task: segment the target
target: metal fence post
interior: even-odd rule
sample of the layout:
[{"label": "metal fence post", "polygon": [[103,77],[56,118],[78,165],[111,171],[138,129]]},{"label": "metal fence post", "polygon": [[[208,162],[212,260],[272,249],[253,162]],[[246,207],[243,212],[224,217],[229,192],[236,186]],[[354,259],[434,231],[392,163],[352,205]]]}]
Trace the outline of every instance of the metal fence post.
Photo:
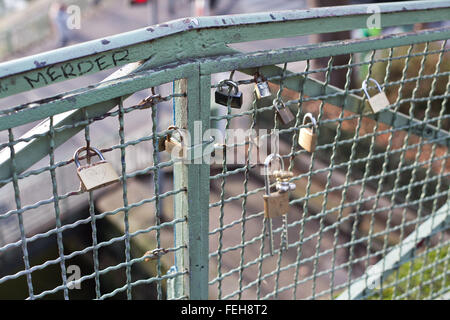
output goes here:
[{"label": "metal fence post", "polygon": [[[174,284],[175,297],[187,297],[191,299],[208,299],[209,251],[208,239],[209,225],[209,164],[188,163],[175,163],[174,172],[174,188],[186,188],[186,192],[175,195],[175,218],[186,218],[187,222],[176,226],[175,234],[176,240],[175,245],[187,245],[187,249],[176,253],[176,263],[178,271],[188,270],[188,277],[183,276],[181,281],[177,280]],[[175,123],[180,128],[187,129],[191,137],[190,146],[201,143],[203,134],[209,127],[210,105],[210,76],[200,78],[198,74],[188,79],[176,81],[175,88],[175,93],[186,93],[187,97],[177,98],[175,105]]]}]

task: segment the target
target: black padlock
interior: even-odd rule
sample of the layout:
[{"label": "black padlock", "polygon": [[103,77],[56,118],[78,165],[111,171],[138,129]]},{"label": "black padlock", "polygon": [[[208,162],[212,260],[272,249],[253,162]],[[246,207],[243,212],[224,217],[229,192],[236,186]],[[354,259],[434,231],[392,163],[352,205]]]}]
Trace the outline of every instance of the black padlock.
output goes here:
[{"label": "black padlock", "polygon": [[229,105],[233,108],[241,108],[243,103],[243,99],[242,92],[240,92],[237,84],[231,80],[225,80],[220,82],[215,92],[215,103],[222,105],[227,106],[230,98],[231,100]]}]

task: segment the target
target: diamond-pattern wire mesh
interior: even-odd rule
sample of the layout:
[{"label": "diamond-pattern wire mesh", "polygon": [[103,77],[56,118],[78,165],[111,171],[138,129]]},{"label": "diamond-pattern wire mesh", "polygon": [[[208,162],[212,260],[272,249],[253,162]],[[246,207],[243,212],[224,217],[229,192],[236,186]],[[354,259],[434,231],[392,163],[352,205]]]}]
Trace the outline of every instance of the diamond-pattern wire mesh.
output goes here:
[{"label": "diamond-pattern wire mesh", "polygon": [[[183,223],[184,219],[167,218],[171,216],[172,212],[165,212],[167,221],[161,219],[161,201],[166,198],[171,202],[174,195],[186,191],[171,189],[166,185],[164,192],[160,192],[158,181],[161,170],[167,170],[162,174],[171,175],[173,160],[158,157],[157,139],[166,135],[170,130],[158,131],[155,124],[156,111],[162,102],[172,102],[173,98],[181,95],[172,94],[158,99],[160,103],[153,104],[149,110],[139,105],[126,107],[120,99],[117,110],[105,114],[101,117],[90,117],[87,108],[84,112],[86,120],[68,126],[54,128],[53,117],[49,119],[49,165],[20,174],[14,174],[12,178],[16,203],[16,208],[0,215],[1,221],[16,216],[20,232],[20,240],[10,242],[0,247],[0,254],[5,255],[3,271],[0,280],[0,286],[16,280],[25,278],[29,299],[37,299],[47,297],[56,297],[68,299],[76,290],[70,290],[75,283],[69,283],[67,271],[69,266],[76,259],[82,257],[91,263],[93,270],[89,273],[84,269],[81,277],[77,282],[83,289],[90,285],[93,289],[92,296],[83,296],[99,299],[104,299],[117,296],[132,299],[135,286],[153,285],[156,292],[153,297],[161,299],[166,295],[162,288],[167,279],[185,273],[177,272],[168,277],[162,269],[161,254],[153,254],[152,250],[164,247],[162,252],[173,259],[173,254],[185,247],[174,247],[171,237],[165,239],[163,244],[161,234],[164,230],[172,235],[175,225]],[[98,191],[83,193],[78,182],[72,184],[73,190],[63,194],[59,192],[56,171],[66,168],[76,178],[76,170],[72,159],[57,162],[54,155],[59,156],[54,147],[54,136],[56,131],[60,132],[75,127],[85,127],[83,138],[85,146],[95,146],[96,138],[92,137],[90,127],[105,119],[118,121],[118,137],[119,143],[100,150],[108,161],[116,164],[122,183],[112,187],[122,199],[118,207],[108,211],[98,212],[96,204],[99,196]],[[51,175],[52,197],[26,206],[22,205],[19,182],[26,184],[30,176],[40,175],[49,171]],[[23,215],[38,209],[52,203],[55,214],[55,227],[27,237]],[[125,133],[125,115],[137,112],[144,113],[152,124],[151,134],[127,141]],[[41,240],[56,235],[58,256],[41,263],[32,263],[28,248]],[[61,221],[61,203],[70,198],[84,196],[88,217],[78,218],[73,222]],[[145,168],[133,171],[127,170],[126,149],[144,144],[145,151],[151,153],[153,158]],[[77,244],[68,246],[67,233],[72,231],[79,232],[84,225],[91,225],[91,244],[76,250]],[[118,235],[110,238],[103,235],[104,240],[99,240],[99,222],[112,217],[124,226]],[[144,189],[137,201],[131,201],[128,192],[129,182],[140,178],[149,177],[148,188]],[[7,274],[7,254],[16,248],[21,248],[23,258],[22,267]],[[53,272],[55,276],[59,273],[53,266],[59,266],[60,280],[61,284],[53,288],[44,290],[42,271]],[[123,262],[114,263],[101,258],[106,255],[99,252],[115,245],[116,255],[123,244]],[[118,275],[117,270],[126,276],[118,276],[125,283],[109,292],[105,291],[112,286],[105,283],[112,278],[107,278],[108,274]],[[13,130],[9,130],[9,142],[3,144],[11,149],[12,166],[14,166],[14,146],[25,139],[14,139]],[[141,252],[142,248],[137,248],[142,242],[136,242],[137,237],[150,247],[144,248],[150,252]],[[137,273],[137,265],[144,265],[147,274]],[[130,220],[144,219],[147,215],[150,218],[133,224],[130,228]],[[89,160],[93,163],[99,160],[92,156]],[[131,240],[136,241],[131,249]],[[28,141],[40,135],[27,138]],[[146,262],[149,257],[154,262]],[[136,210],[143,208],[141,214]],[[116,202],[109,197],[108,201]],[[153,224],[151,218],[154,214]],[[113,152],[119,150],[119,154]]]},{"label": "diamond-pattern wire mesh", "polygon": [[[329,57],[327,65],[317,67],[314,60],[281,65],[279,75],[268,78],[274,96],[283,100],[296,117],[294,126],[283,126],[276,116],[273,105],[261,107],[255,99],[248,99],[245,110],[234,111],[229,107],[213,106],[212,125],[222,129],[248,128],[277,130],[280,135],[279,147],[287,168],[295,174],[291,180],[298,186],[291,196],[291,211],[286,217],[274,219],[275,256],[269,256],[263,221],[262,197],[264,190],[260,164],[254,164],[256,151],[252,144],[226,141],[225,154],[242,153],[248,145],[249,155],[243,163],[236,165],[228,162],[226,157],[211,164],[210,225],[210,297],[221,299],[251,298],[264,299],[333,298],[346,289],[372,265],[385,256],[393,246],[399,243],[448,200],[448,149],[439,145],[441,139],[422,139],[413,134],[413,126],[391,127],[369,119],[364,114],[353,114],[324,101],[332,95],[346,97],[351,94],[363,95],[357,75],[362,79],[376,78],[387,93],[395,113],[403,113],[448,131],[449,64],[448,43],[444,41],[373,51],[366,54],[367,60],[361,60],[362,54],[350,54],[345,65],[335,64],[336,57]],[[0,221],[15,218],[19,239],[0,245],[0,256],[12,250],[20,250],[21,267],[17,270],[3,270],[0,279],[0,287],[16,279],[24,280],[28,299],[36,299],[53,296],[71,298],[67,269],[75,257],[86,257],[92,262],[92,270],[83,274],[79,282],[93,287],[92,298],[135,298],[137,287],[151,285],[157,299],[165,298],[166,280],[188,272],[166,273],[175,252],[186,249],[165,238],[178,225],[186,223],[186,219],[170,217],[163,222],[160,206],[165,199],[171,202],[174,195],[182,193],[185,189],[159,190],[160,174],[170,174],[174,161],[159,158],[156,139],[165,136],[169,131],[158,131],[156,127],[156,113],[161,104],[142,110],[140,106],[125,107],[121,99],[116,110],[99,117],[89,117],[89,108],[85,109],[85,120],[62,127],[53,127],[53,118],[49,118],[49,132],[25,138],[16,138],[15,129],[7,131],[7,140],[0,147],[10,149],[14,175],[0,183],[12,183],[15,207],[0,215]],[[83,194],[75,184],[70,191],[62,191],[58,170],[67,168],[76,174],[72,159],[59,160],[54,137],[56,133],[78,127],[86,127],[81,135],[82,145],[96,146],[96,138],[90,130],[105,119],[117,119],[118,143],[101,149],[107,160],[115,163],[122,182],[115,187],[122,202],[113,209],[98,212],[95,193]],[[448,291],[448,232],[441,232],[423,243],[411,261],[388,279],[376,285],[369,298],[435,298]],[[14,145],[48,135],[49,145],[49,164],[20,174],[15,174]],[[34,177],[48,173],[51,184],[51,197],[31,204],[23,203],[21,187]],[[318,120],[318,146],[315,153],[310,154],[298,146],[297,139],[305,112],[312,112]],[[344,71],[343,93],[308,96],[303,91],[304,78],[322,78],[326,88],[333,74]],[[167,260],[157,255],[147,275],[138,274],[137,266],[149,264],[143,260],[150,255],[137,254],[132,245],[133,240],[150,233],[152,238],[147,249],[165,248],[169,254]],[[28,235],[23,218],[46,205],[55,213],[55,225],[36,234]],[[126,114],[146,113],[152,133],[133,140],[126,140]],[[84,196],[88,215],[73,222],[63,222],[64,200]],[[35,263],[29,249],[34,243],[55,236],[57,255]],[[127,162],[129,149],[146,143],[146,152],[151,154],[151,165],[130,172]],[[90,240],[76,249],[65,241],[68,231],[90,226]],[[100,240],[99,222],[109,217],[118,219],[122,227],[118,235]],[[152,203],[151,214],[155,219],[136,229],[131,226],[137,217],[132,210]],[[131,180],[150,175],[149,188],[144,190],[145,196],[136,201],[132,200]],[[247,98],[251,96],[255,78],[229,70]],[[42,288],[41,271],[55,269],[60,276],[59,286]],[[119,244],[123,256],[118,264],[102,259],[102,249]],[[281,252],[279,239],[283,231],[282,218],[288,221],[288,252]],[[296,93],[285,86],[287,79],[297,79],[301,89]],[[111,288],[108,275],[117,276],[122,282]],[[180,95],[170,94],[161,99],[168,102]],[[213,83],[212,93],[218,85]]]},{"label": "diamond-pattern wire mesh", "polygon": [[[295,175],[291,180],[298,186],[291,196],[291,209],[287,217],[289,224],[289,251],[280,251],[275,240],[275,256],[270,256],[263,217],[262,196],[264,192],[261,165],[254,165],[256,153],[252,153],[253,144],[248,142],[232,143],[225,140],[227,153],[234,148],[241,148],[238,152],[250,154],[244,164],[230,167],[224,155],[222,163],[217,160],[211,174],[210,227],[210,297],[221,299],[254,298],[259,299],[334,298],[344,289],[348,289],[357,277],[387,254],[392,246],[399,243],[424,221],[431,212],[435,212],[448,200],[448,150],[432,141],[414,136],[410,127],[390,127],[323,102],[328,97],[324,92],[317,96],[305,96],[301,87],[298,99],[292,91],[284,89],[284,81],[289,78],[312,77],[319,73],[324,74],[324,88],[328,85],[333,71],[346,70],[343,100],[350,93],[362,94],[357,78],[366,68],[365,79],[376,78],[391,100],[391,109],[396,113],[403,112],[426,123],[434,124],[440,129],[448,130],[449,58],[447,41],[442,41],[374,51],[367,54],[368,59],[361,61],[362,54],[350,54],[346,65],[333,65],[334,57],[330,57],[326,67],[312,68],[313,61],[303,61],[304,71],[292,70],[287,63],[280,70],[280,74],[266,80],[280,80],[280,86],[271,86],[274,97],[282,98],[296,115],[295,126],[283,126],[275,115],[274,106],[259,107],[255,96],[244,112],[233,111],[229,104],[223,113],[212,117],[213,122],[222,123],[225,129],[243,127],[276,130],[280,133],[280,153]],[[366,297],[414,298],[434,298],[448,291],[447,273],[449,236],[446,231],[427,240],[409,264],[383,283],[373,284],[377,288]],[[311,154],[299,147],[297,141],[305,112],[313,112],[318,122],[319,144],[315,152]],[[244,93],[251,95],[255,80],[244,75],[236,81]],[[281,218],[277,218],[273,232],[276,238],[282,234]],[[285,69],[294,71],[286,76]],[[212,91],[219,85],[213,84]],[[247,143],[248,151],[242,146]]]}]

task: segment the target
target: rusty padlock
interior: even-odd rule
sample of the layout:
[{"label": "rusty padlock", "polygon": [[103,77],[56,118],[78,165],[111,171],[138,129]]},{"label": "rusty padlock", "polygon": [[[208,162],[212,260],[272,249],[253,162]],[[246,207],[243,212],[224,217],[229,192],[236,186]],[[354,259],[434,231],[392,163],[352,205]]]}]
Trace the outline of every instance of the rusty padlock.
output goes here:
[{"label": "rusty padlock", "polygon": [[304,127],[300,129],[300,132],[298,140],[299,145],[309,152],[311,153],[315,151],[316,144],[317,140],[317,123],[315,119],[311,113],[306,113],[303,119],[303,125],[306,125],[306,120],[309,119],[312,124],[312,128],[306,128]]},{"label": "rusty padlock", "polygon": [[295,119],[295,117],[290,110],[289,107],[287,107],[281,99],[275,99],[274,101],[273,99],[273,104],[281,120],[284,124],[287,124],[291,122]]},{"label": "rusty padlock", "polygon": [[184,153],[184,147],[182,142],[183,140],[183,136],[181,131],[178,127],[174,126],[170,126],[166,129],[168,130],[172,130],[176,131],[179,135],[179,140],[175,139],[172,135],[171,133],[167,134],[165,137],[161,137],[159,140],[158,145],[158,151],[160,152],[165,151],[171,154],[175,154],[176,157],[183,157]]},{"label": "rusty padlock", "polygon": [[231,80],[223,80],[219,83],[215,93],[215,102],[220,105],[227,106],[230,99],[230,107],[235,108],[241,108],[243,103],[243,99],[242,92],[240,92],[237,83]]},{"label": "rusty padlock", "polygon": [[[273,255],[273,240],[271,219],[285,215],[289,212],[289,191],[295,190],[296,185],[294,183],[290,183],[289,179],[293,177],[293,173],[284,170],[284,163],[280,155],[274,153],[267,157],[264,164],[265,184],[265,195],[263,196],[264,202],[264,216],[267,230],[268,230],[270,254]],[[270,173],[269,167],[273,159],[279,159],[281,170]],[[272,193],[270,190],[270,176],[273,176],[276,180],[276,190],[278,191]],[[287,220],[283,218],[283,224],[284,230],[283,234],[285,238],[281,242],[287,243]]]},{"label": "rusty padlock", "polygon": [[390,103],[386,95],[382,90],[380,85],[379,84],[375,79],[371,78],[367,80],[374,82],[376,85],[378,89],[379,93],[371,97],[369,95],[367,91],[367,81],[365,80],[363,81],[362,86],[364,92],[366,96],[371,107],[373,113],[376,113],[390,105]]},{"label": "rusty padlock", "polygon": [[[77,168],[77,173],[81,183],[81,187],[83,191],[90,191],[115,183],[119,181],[119,177],[114,169],[110,163],[106,161],[102,154],[98,149],[91,147],[90,146],[89,151],[87,147],[81,147],[75,152],[74,157],[74,161]],[[84,151],[88,152],[93,150],[97,155],[99,157],[100,161],[94,163],[81,166],[79,159],[79,154]]]}]

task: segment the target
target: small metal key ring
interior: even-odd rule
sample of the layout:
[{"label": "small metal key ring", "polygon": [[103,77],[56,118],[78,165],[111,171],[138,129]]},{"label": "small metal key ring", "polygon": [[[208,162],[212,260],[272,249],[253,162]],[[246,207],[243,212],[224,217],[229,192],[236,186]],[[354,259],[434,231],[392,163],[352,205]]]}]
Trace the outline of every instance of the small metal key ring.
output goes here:
[{"label": "small metal key ring", "polygon": [[91,147],[87,148],[89,147],[84,146],[76,150],[73,157],[76,166],[78,169],[81,165],[79,159],[79,154],[84,151],[88,152],[87,153],[91,150],[95,152],[97,154],[101,161],[105,161],[105,159],[103,155],[97,148]]},{"label": "small metal key ring", "polygon": [[317,129],[317,124],[316,120],[312,114],[313,113],[306,113],[303,118],[303,120],[302,124],[305,125],[308,123],[306,121],[308,118],[313,125],[313,133],[316,133]]},{"label": "small metal key ring", "polygon": [[[362,84],[362,87],[365,94],[368,99],[370,99],[370,97],[367,91],[367,80],[364,80]],[[376,80],[372,78],[368,78],[368,80],[374,82],[376,85],[380,93],[381,92],[382,92],[381,86],[379,84]]]}]

